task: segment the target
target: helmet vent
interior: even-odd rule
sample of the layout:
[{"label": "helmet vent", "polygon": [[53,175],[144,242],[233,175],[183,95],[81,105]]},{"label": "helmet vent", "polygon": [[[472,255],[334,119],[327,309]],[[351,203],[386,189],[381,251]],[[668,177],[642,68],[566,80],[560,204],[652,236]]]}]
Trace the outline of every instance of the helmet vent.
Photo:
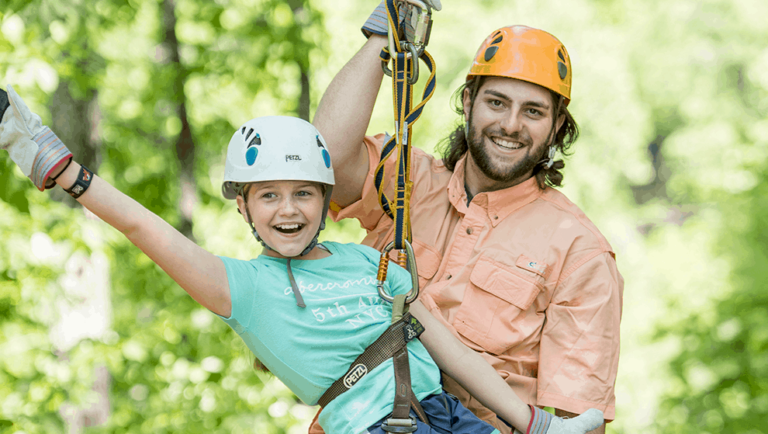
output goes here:
[{"label": "helmet vent", "polygon": [[558,61],[558,70],[560,78],[563,80],[567,77],[568,70],[567,66],[563,63]]},{"label": "helmet vent", "polygon": [[323,144],[322,143],[318,134],[316,137],[317,144],[322,150],[322,154],[323,158],[326,168],[330,168],[331,166],[331,162],[330,155]]},{"label": "helmet vent", "polygon": [[493,40],[492,44],[499,44],[503,39],[503,35],[500,34],[497,38]]},{"label": "helmet vent", "polygon": [[558,54],[557,52],[559,58],[560,58],[562,62],[565,62],[565,58],[563,52],[560,50],[558,50]]},{"label": "helmet vent", "polygon": [[[256,145],[261,145],[262,142],[259,134],[257,132],[255,136],[248,145],[248,147],[250,147]],[[251,130],[248,135],[252,134],[252,130]],[[247,141],[247,136],[246,139]]]},{"label": "helmet vent", "polygon": [[250,136],[254,131],[254,129],[252,128],[250,128],[245,138],[246,142]]},{"label": "helmet vent", "polygon": [[491,60],[497,52],[498,50],[498,46],[492,46],[487,49],[486,50],[484,54],[484,60],[487,62]]}]

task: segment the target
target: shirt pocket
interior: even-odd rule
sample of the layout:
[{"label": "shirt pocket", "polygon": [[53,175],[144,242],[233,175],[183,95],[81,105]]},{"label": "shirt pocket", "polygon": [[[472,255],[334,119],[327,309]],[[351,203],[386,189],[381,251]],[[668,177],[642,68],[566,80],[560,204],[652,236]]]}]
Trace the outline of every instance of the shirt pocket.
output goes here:
[{"label": "shirt pocket", "polygon": [[479,345],[489,352],[498,355],[505,352],[514,345],[523,341],[534,330],[527,330],[540,322],[535,318],[527,319],[529,315],[537,316],[536,312],[527,312],[543,288],[540,284],[521,275],[512,268],[487,258],[481,257],[470,274],[470,280],[464,292],[464,297],[454,320],[454,326],[458,333]]},{"label": "shirt pocket", "polygon": [[434,276],[440,264],[442,257],[437,250],[415,238],[414,237],[412,245],[416,258],[420,289],[423,289],[426,285]]}]

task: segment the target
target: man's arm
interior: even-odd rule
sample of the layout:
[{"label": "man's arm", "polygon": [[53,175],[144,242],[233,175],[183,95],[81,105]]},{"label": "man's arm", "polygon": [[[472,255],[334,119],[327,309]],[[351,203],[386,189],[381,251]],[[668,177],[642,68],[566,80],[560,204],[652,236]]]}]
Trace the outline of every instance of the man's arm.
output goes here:
[{"label": "man's arm", "polygon": [[594,251],[579,259],[580,265],[560,278],[546,312],[546,320],[541,336],[539,359],[537,404],[579,414],[592,407],[602,410],[607,421],[615,418],[615,403],[614,388],[618,370],[623,280],[616,267],[616,263],[610,251]]},{"label": "man's arm", "polygon": [[386,37],[372,35],[358,52],[337,74],[323,95],[314,118],[313,123],[323,136],[329,148],[332,159],[336,180],[332,198],[337,205],[344,207],[360,199],[369,164],[367,150],[362,142],[369,123],[383,76],[379,54],[381,50],[387,43]]},{"label": "man's arm", "polygon": [[[558,409],[555,409],[556,416],[561,417],[574,418],[578,416],[578,414]],[[606,424],[604,423],[600,427],[594,430],[588,432],[585,434],[605,434],[605,430]]]}]

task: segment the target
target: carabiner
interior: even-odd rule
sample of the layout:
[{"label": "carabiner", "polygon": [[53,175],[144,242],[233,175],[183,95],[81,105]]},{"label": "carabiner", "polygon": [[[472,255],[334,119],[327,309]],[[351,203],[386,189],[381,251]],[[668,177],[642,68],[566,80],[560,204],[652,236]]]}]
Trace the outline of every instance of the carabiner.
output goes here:
[{"label": "carabiner", "polygon": [[432,12],[430,6],[417,0],[407,0],[404,14],[405,32],[405,40],[415,46],[419,55],[423,53],[428,43],[431,32],[432,20],[431,16]]},{"label": "carabiner", "polygon": [[[419,292],[419,284],[416,261],[412,246],[407,240],[404,240],[406,249],[407,265],[407,269],[411,275],[412,283],[412,287],[407,296],[405,303],[409,304],[417,299]],[[389,252],[394,248],[395,244],[393,240],[382,250],[379,268],[379,273],[377,277],[377,288],[381,298],[390,303],[394,302],[394,297],[387,294],[384,290],[384,283],[386,280],[386,272],[389,260]]]},{"label": "carabiner", "polygon": [[[409,51],[413,60],[413,69],[411,74],[408,78],[409,84],[414,85],[418,82],[419,74],[419,55],[418,50],[414,45],[409,42],[404,42],[401,42],[402,51]],[[382,69],[385,75],[392,77],[392,72],[387,65],[389,62],[382,60]],[[390,50],[390,58],[393,58],[392,52]],[[397,53],[395,51],[395,56]]]}]

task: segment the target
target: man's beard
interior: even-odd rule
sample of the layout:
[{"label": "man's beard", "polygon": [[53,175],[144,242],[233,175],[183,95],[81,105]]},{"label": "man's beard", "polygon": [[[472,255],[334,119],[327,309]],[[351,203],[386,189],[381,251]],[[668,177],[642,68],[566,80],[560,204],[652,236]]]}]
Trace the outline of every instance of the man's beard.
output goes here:
[{"label": "man's beard", "polygon": [[[516,132],[510,135],[506,135],[500,132],[491,134],[483,134],[477,135],[470,117],[469,131],[467,137],[467,142],[470,154],[475,163],[485,176],[494,181],[504,183],[508,183],[518,179],[526,175],[534,169],[543,156],[544,150],[530,149],[532,140],[528,134],[523,134]],[[484,145],[483,136],[503,137],[508,140],[523,143],[525,148],[529,148],[529,152],[519,160],[514,162],[511,166],[505,167],[498,167],[498,163],[495,164]],[[489,138],[490,146],[496,146]]]}]

